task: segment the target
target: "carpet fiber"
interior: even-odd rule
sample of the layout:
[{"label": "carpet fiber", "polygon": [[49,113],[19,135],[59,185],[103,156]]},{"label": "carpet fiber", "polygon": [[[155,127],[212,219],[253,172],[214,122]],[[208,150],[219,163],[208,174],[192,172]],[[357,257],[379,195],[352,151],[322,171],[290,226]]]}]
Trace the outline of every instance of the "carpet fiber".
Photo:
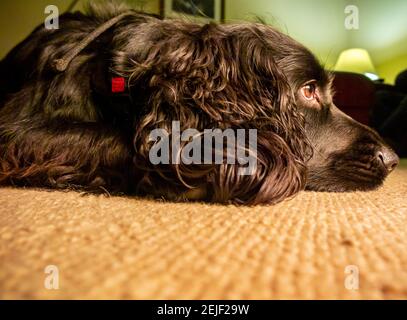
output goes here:
[{"label": "carpet fiber", "polygon": [[[275,298],[326,299],[362,299],[407,298],[407,167],[405,162],[387,180],[384,187],[377,191],[339,194],[303,192],[293,199],[274,206],[241,207],[200,204],[179,204],[123,197],[83,196],[78,193],[6,188],[0,188],[0,298],[88,299],[92,298],[157,299],[271,299]],[[49,264],[57,267],[59,277],[58,290],[47,290],[44,285],[52,276],[44,271]],[[55,268],[51,275],[56,276]]]}]

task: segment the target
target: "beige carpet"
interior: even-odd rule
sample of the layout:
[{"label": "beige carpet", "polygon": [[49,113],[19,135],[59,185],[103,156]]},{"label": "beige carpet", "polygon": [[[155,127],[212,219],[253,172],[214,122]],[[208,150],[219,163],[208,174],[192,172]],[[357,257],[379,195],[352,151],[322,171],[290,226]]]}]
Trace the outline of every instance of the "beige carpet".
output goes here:
[{"label": "beige carpet", "polygon": [[[72,192],[54,192],[5,188],[0,189],[0,298],[41,298],[50,299],[59,298],[190,299],[264,299],[299,298],[303,299],[324,298],[356,299],[407,298],[407,163],[391,175],[383,188],[376,192],[339,194],[303,192],[294,199],[275,206],[240,207],[197,204],[177,204],[127,198],[96,196],[85,196]],[[59,290],[45,290],[44,282],[50,276],[43,271],[49,265],[56,265],[59,273]],[[348,265],[355,266],[351,274],[344,273]]]}]

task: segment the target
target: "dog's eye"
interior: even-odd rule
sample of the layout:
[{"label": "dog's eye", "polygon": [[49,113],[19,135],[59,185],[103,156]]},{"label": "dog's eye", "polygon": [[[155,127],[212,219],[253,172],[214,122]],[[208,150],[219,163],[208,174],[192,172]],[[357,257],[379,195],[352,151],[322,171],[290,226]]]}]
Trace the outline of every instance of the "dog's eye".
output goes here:
[{"label": "dog's eye", "polygon": [[315,94],[316,90],[315,84],[307,84],[301,88],[302,95],[303,95],[305,99],[309,100],[313,100],[315,98]]}]

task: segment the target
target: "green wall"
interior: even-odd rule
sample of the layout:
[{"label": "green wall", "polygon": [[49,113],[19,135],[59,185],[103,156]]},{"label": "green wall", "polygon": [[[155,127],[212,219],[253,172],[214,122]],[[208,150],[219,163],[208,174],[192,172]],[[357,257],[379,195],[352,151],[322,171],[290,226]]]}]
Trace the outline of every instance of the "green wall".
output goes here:
[{"label": "green wall", "polygon": [[48,0],[36,0],[32,1],[28,0],[16,0],[12,1],[4,0],[0,0],[0,21],[2,22],[2,26],[0,29],[0,57],[2,57],[14,46],[23,39],[40,23],[44,21],[45,16],[44,11],[45,7],[51,3],[59,7],[62,12],[66,9],[70,2],[66,0],[52,0],[52,2]]},{"label": "green wall", "polygon": [[226,0],[226,21],[253,20],[259,17],[301,42],[312,50],[327,67],[333,67],[340,52],[343,48],[346,40],[346,36],[343,25],[343,1],[331,0],[258,0],[254,1],[240,0]]},{"label": "green wall", "polygon": [[396,77],[400,72],[400,71],[405,70],[407,69],[407,52],[406,54],[393,58],[385,62],[386,63],[379,64],[375,67],[380,75],[385,78],[388,83],[394,83],[394,81]]},{"label": "green wall", "polygon": [[[226,17],[227,21],[242,20],[254,20],[256,16],[263,17],[266,21],[284,31],[310,48],[328,68],[333,67],[341,51],[348,48],[357,47],[364,48],[368,50],[379,75],[387,82],[392,83],[397,73],[407,68],[407,0],[250,0],[226,0]],[[350,4],[355,5],[359,8],[359,30],[348,30],[344,27],[345,7]]]},{"label": "green wall", "polygon": [[360,30],[356,31],[350,33],[349,45],[355,47],[361,47],[367,49],[371,55],[377,71],[381,77],[385,79],[387,83],[393,83],[396,76],[400,71],[407,69],[407,0],[360,0],[358,1],[352,0],[352,2],[356,2],[359,8],[360,14]]},{"label": "green wall", "polygon": [[[8,51],[27,36],[35,27],[44,22],[46,15],[44,12],[45,7],[51,4],[55,5],[59,8],[60,13],[64,12],[72,1],[73,0],[0,0],[0,20],[2,24],[0,30],[0,58],[7,54]],[[139,8],[143,7],[145,11],[157,13],[159,12],[159,0],[128,0],[127,2]],[[82,9],[84,3],[88,1],[85,0],[80,0],[75,9]]]}]

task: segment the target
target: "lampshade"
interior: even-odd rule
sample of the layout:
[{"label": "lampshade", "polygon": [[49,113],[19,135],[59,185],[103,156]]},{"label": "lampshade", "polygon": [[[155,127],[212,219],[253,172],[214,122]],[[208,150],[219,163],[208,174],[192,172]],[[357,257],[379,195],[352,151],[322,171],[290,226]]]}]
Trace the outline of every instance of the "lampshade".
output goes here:
[{"label": "lampshade", "polygon": [[357,48],[348,49],[343,51],[340,55],[336,64],[334,68],[335,71],[343,71],[359,73],[363,74],[370,78],[370,79],[375,80],[380,79],[377,75],[371,59],[369,54],[366,49]]}]

